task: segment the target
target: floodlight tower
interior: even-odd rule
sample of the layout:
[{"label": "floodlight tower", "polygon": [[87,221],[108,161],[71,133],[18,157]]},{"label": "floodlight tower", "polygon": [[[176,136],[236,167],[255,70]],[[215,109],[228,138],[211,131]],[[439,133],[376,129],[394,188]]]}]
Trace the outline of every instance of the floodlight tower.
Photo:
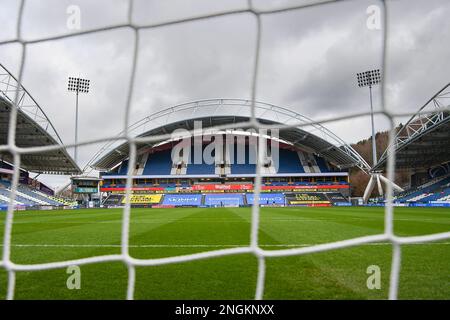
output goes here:
[{"label": "floodlight tower", "polygon": [[78,97],[79,93],[89,93],[89,88],[90,80],[74,77],[69,77],[68,80],[68,91],[71,92],[75,92],[76,94],[76,105],[75,126],[75,139],[74,156],[74,160],[76,164],[77,162],[77,151],[78,145],[77,147],[78,137]]},{"label": "floodlight tower", "polygon": [[[372,151],[373,167],[377,164],[376,145],[375,137],[374,116],[373,109],[372,86],[380,83],[381,79],[381,74],[379,69],[373,69],[375,70],[364,71],[366,72],[357,73],[358,87],[369,87],[371,114],[372,143]],[[396,190],[403,191],[401,188],[394,183],[390,181],[379,172],[371,172],[371,176],[368,184],[366,188],[364,193],[363,198],[364,203],[367,203],[368,200],[376,184],[377,185],[379,194],[383,197],[383,190],[381,182],[387,183],[391,183]]]},{"label": "floodlight tower", "polygon": [[375,135],[374,120],[373,107],[372,90],[372,86],[380,83],[381,76],[379,68],[374,70],[371,70],[359,73],[357,73],[358,87],[369,87],[370,100],[371,114],[371,118],[372,140],[372,156],[373,162],[372,166],[375,166],[377,162],[376,148]]}]

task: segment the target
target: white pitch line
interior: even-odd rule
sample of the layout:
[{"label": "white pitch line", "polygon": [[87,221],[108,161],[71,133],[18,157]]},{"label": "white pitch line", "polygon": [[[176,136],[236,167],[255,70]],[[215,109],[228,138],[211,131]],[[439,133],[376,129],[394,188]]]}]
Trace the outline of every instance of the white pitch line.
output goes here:
[{"label": "white pitch line", "polygon": [[[158,219],[153,220],[135,221],[130,221],[130,224],[145,224],[174,223],[172,222],[181,223],[237,223],[248,222],[244,220],[234,219],[226,219],[216,220],[212,219],[196,220],[187,220],[181,221],[176,219],[172,220]],[[74,224],[78,225],[101,224],[122,224],[120,220],[115,221],[17,221],[13,223],[17,225],[20,224]],[[263,218],[260,223],[277,222],[342,222],[342,219],[336,218],[323,219],[321,218],[314,218],[272,219],[267,219]],[[428,218],[420,219],[397,218],[393,221],[407,221],[420,222],[429,221],[443,223],[450,223],[450,220],[446,218],[432,219]],[[359,221],[376,220],[383,221],[382,218],[345,218],[345,220],[354,220]]]},{"label": "white pitch line", "polygon": [[[221,247],[248,247],[248,245],[216,244],[146,244],[142,245],[129,245],[130,248],[205,248],[214,247],[212,248]],[[114,244],[47,244],[11,244],[12,247],[58,247],[65,248],[63,247],[78,248],[121,248],[121,244]],[[319,244],[260,244],[259,247],[306,247],[318,245]],[[450,242],[426,242],[424,243],[409,243],[403,245],[450,245]],[[389,242],[376,242],[372,243],[362,244],[363,245],[373,246],[388,245],[393,245]],[[4,245],[0,245],[1,248]]]}]

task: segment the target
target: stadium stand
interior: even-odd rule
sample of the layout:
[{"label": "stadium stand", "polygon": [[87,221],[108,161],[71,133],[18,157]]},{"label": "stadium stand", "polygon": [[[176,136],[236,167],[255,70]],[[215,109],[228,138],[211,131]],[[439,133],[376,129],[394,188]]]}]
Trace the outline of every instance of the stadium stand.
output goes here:
[{"label": "stadium stand", "polygon": [[[225,145],[214,145],[216,138],[201,139],[201,143],[194,138],[186,145],[187,140],[157,141],[153,146],[149,144],[137,150],[136,164],[133,173],[131,206],[161,207],[220,206],[248,206],[254,203],[253,190],[255,186],[257,136],[236,130],[230,133],[225,131],[221,134]],[[268,138],[267,143],[268,147],[261,168],[263,184],[259,201],[261,205],[328,205],[346,202],[350,192],[348,168],[354,166],[359,160],[342,153],[343,149],[335,148],[332,144],[310,134],[306,135],[309,140],[304,142],[305,134],[294,128],[282,133],[273,145],[274,139]],[[128,147],[124,144],[115,146],[114,152],[107,148],[105,154],[99,153],[92,161],[91,166],[101,172],[100,190],[104,193],[103,206],[123,206],[128,162]],[[181,128],[192,129],[194,124],[191,119],[172,123],[169,118],[165,125],[151,130],[141,135],[146,136]],[[200,118],[204,126],[225,121],[242,121],[234,114],[232,118],[212,117]],[[335,193],[337,201],[332,201],[325,196],[326,193]],[[152,201],[151,195],[162,195],[160,201]],[[310,195],[302,197],[296,195],[303,192]],[[285,194],[289,195],[291,201],[287,201]],[[348,145],[346,150],[352,149]]]},{"label": "stadium stand", "polygon": [[[256,151],[250,143],[242,143],[239,147],[237,141],[234,146],[219,152],[211,152],[213,159],[209,159],[207,164],[203,156],[200,163],[196,163],[192,144],[187,150],[188,154],[179,153],[175,161],[171,160],[171,146],[161,145],[146,155],[141,153],[137,159],[135,171],[143,175],[134,177],[130,206],[158,207],[175,206],[204,206],[208,207],[225,206],[248,206],[254,203],[253,189],[254,185],[255,163]],[[349,190],[348,173],[334,168],[319,156],[289,147],[283,146],[279,151],[277,172],[272,164],[272,155],[266,156],[268,176],[263,178],[263,185],[259,203],[264,206],[271,205],[277,206],[294,205],[341,205],[348,204]],[[128,161],[124,161],[108,174],[102,174],[101,191],[108,193],[103,202],[103,206],[123,206],[126,181],[126,174],[122,176],[118,173],[127,171]],[[200,150],[204,154],[207,147],[205,143]],[[290,201],[286,201],[285,193],[289,193]],[[236,154],[240,147],[241,158]],[[225,175],[227,164],[230,169]],[[300,196],[298,192],[308,192]],[[327,198],[326,194],[331,194],[331,198]],[[219,167],[221,174],[217,174]]]},{"label": "stadium stand", "polygon": [[[57,197],[51,196],[39,191],[31,189],[30,187],[23,185],[19,185],[16,194],[16,201],[20,204],[31,206],[37,206],[41,205],[46,206],[54,206],[73,205],[73,201],[67,201]],[[0,193],[7,198],[4,202],[9,203],[9,198],[11,189],[9,185],[7,188],[0,188]]]},{"label": "stadium stand", "polygon": [[[9,204],[10,202],[10,192],[5,189],[1,189],[0,187],[0,198],[4,204]],[[14,204],[17,205],[22,205],[25,203],[20,202],[19,199],[15,199]]]},{"label": "stadium stand", "polygon": [[[28,206],[53,206],[74,205],[73,201],[67,201],[61,198],[52,196],[41,191],[35,189],[27,185],[19,184],[17,189],[16,196],[16,200],[13,204]],[[6,180],[0,180],[0,200],[3,202],[1,203],[6,205],[10,202],[9,200],[11,188],[11,183]]]},{"label": "stadium stand", "polygon": [[450,176],[445,176],[436,178],[422,185],[417,188],[409,190],[407,192],[397,195],[396,202],[400,203],[413,202],[425,203],[431,201],[435,201],[441,198],[445,198],[447,196],[448,188],[446,187],[450,182]]}]

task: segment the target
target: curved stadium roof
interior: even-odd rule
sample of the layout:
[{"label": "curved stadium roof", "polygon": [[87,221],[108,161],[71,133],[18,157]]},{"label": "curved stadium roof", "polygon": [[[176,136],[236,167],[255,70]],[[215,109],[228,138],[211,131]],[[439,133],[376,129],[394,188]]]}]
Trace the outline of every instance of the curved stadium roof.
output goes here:
[{"label": "curved stadium roof", "polygon": [[384,153],[377,164],[373,169],[374,171],[383,169],[386,164],[389,151],[396,153],[396,167],[399,169],[426,169],[450,160],[450,113],[448,109],[450,106],[450,82],[421,107],[397,133],[391,146]]},{"label": "curved stadium roof", "polygon": [[[54,145],[61,145],[63,144],[59,136],[54,127],[44,112],[23,86],[19,86],[18,82],[7,69],[0,64],[0,145],[6,145],[8,132],[10,112],[14,105],[16,94],[18,94],[16,135],[16,145],[23,148],[30,147]],[[63,174],[76,174],[81,173],[80,169],[67,152],[65,148],[57,150],[47,151],[42,153],[26,154],[21,154],[21,168],[30,171],[38,173]],[[0,158],[8,162],[13,162],[12,155],[7,152],[0,152]]]},{"label": "curved stadium roof", "polygon": [[[261,102],[255,102],[255,116],[263,125],[277,125],[286,126],[279,131],[279,138],[307,151],[320,155],[339,168],[348,168],[356,166],[368,172],[369,166],[357,152],[331,131],[319,124],[315,123],[310,119],[288,109]],[[251,100],[235,99],[209,99],[182,104],[161,111],[146,117],[135,123],[128,128],[128,134],[137,137],[156,137],[169,134],[176,129],[194,130],[194,121],[201,121],[203,130],[220,125],[229,125],[236,128],[245,129],[240,123],[248,122],[251,116],[251,110],[252,104]],[[108,143],[92,158],[88,165],[97,170],[104,171],[110,170],[129,157],[129,150],[128,143],[122,143],[116,140]],[[138,152],[153,147],[167,140],[167,136],[160,139],[155,138],[152,142],[140,143],[138,147]],[[123,136],[123,131],[118,136]]]}]

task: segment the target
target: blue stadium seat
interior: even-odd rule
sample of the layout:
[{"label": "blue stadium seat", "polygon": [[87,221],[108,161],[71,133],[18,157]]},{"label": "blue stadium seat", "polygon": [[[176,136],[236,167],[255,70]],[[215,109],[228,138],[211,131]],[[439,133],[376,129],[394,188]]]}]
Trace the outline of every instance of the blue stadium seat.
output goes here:
[{"label": "blue stadium seat", "polygon": [[304,169],[296,152],[290,150],[284,149],[279,149],[279,162],[278,173],[305,173]]},{"label": "blue stadium seat", "polygon": [[[450,182],[450,177],[447,177],[435,183],[419,189],[414,191],[410,191],[403,195],[398,197],[396,201],[399,202],[407,202],[412,200],[415,201],[413,199],[429,193],[434,193],[447,184]],[[439,196],[435,197],[434,198],[434,194],[433,195],[429,195],[425,197],[420,198],[417,202],[422,202],[435,201],[432,199],[436,199],[440,198]]]},{"label": "blue stadium seat", "polygon": [[120,175],[127,175],[128,167],[128,160],[124,160],[126,161],[123,161],[118,170],[117,174]]},{"label": "blue stadium seat", "polygon": [[23,186],[19,185],[18,191],[31,197],[37,200],[38,201],[42,201],[47,203],[51,205],[58,206],[62,205],[62,204],[54,200],[39,194],[34,192],[26,186]]},{"label": "blue stadium seat", "polygon": [[[245,160],[244,164],[242,164],[238,163],[238,150],[240,150],[241,149],[235,147],[234,152],[233,158],[233,162],[231,165],[231,174],[255,174],[256,172],[256,164],[254,163],[250,164],[250,152],[249,145],[245,145],[245,149],[244,147],[245,153],[244,160]],[[256,163],[256,157],[257,156],[254,157],[255,161],[251,161]]]},{"label": "blue stadium seat", "polygon": [[[191,175],[197,174],[198,175],[203,175],[215,174],[215,164],[206,164],[204,161],[203,155],[201,158],[202,163],[200,164],[195,164],[194,161],[194,146],[191,147],[191,148],[189,165],[188,163],[187,168],[186,174]],[[202,155],[206,146],[207,145],[203,145],[202,148]],[[213,151],[211,156],[215,156],[215,151]]]},{"label": "blue stadium seat", "polygon": [[422,202],[426,203],[430,201],[435,201],[439,199],[447,196],[450,195],[450,188],[446,188],[446,189],[434,193],[424,198],[420,199],[420,202]]},{"label": "blue stadium seat", "polygon": [[170,175],[172,165],[171,150],[167,150],[165,151],[161,151],[150,155],[146,163],[143,171],[143,175]]},{"label": "blue stadium seat", "polygon": [[322,173],[329,172],[330,172],[327,165],[325,161],[322,157],[314,156],[317,164],[319,168]]},{"label": "blue stadium seat", "polygon": [[[15,201],[16,199],[16,201],[28,206],[38,205],[38,203],[26,198],[20,196],[16,194]],[[7,198],[10,198],[10,191],[5,189],[0,188],[0,195],[1,195]]]}]

